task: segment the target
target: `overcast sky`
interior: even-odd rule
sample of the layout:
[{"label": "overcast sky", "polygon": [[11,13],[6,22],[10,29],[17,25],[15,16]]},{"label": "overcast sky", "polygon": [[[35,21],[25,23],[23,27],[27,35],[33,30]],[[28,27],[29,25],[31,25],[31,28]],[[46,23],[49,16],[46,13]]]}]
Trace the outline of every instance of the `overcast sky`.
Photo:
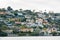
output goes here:
[{"label": "overcast sky", "polygon": [[19,8],[25,9],[29,9],[34,10],[32,9],[38,10],[42,10],[43,12],[46,8],[47,11],[51,10],[55,12],[60,12],[60,0],[0,0],[0,8],[7,8],[7,6],[10,6],[14,9],[21,9]]}]

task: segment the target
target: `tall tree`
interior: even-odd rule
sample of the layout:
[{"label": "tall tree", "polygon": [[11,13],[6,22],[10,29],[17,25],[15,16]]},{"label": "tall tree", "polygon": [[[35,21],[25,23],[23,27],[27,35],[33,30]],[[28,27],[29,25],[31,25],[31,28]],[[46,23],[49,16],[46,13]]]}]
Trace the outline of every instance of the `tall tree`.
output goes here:
[{"label": "tall tree", "polygon": [[3,11],[1,9],[0,7],[0,11]]},{"label": "tall tree", "polygon": [[8,12],[9,11],[13,10],[9,5],[7,8]]},{"label": "tall tree", "polygon": [[17,13],[20,11],[16,10],[15,9],[14,14],[15,16],[19,15]]},{"label": "tall tree", "polygon": [[20,11],[21,13],[23,9],[19,9]]},{"label": "tall tree", "polygon": [[4,8],[0,9],[5,12],[7,10]]}]

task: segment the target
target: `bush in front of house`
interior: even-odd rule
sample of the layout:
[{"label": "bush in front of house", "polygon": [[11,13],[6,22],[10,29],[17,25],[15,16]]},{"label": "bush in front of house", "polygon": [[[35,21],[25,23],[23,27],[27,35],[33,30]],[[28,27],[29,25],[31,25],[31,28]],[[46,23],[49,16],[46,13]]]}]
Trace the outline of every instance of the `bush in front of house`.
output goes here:
[{"label": "bush in front of house", "polygon": [[31,35],[29,36],[39,36],[39,33],[33,32],[29,34]]},{"label": "bush in front of house", "polygon": [[20,33],[17,35],[22,36],[26,36],[26,33]]},{"label": "bush in front of house", "polygon": [[20,32],[16,30],[13,30],[13,34],[16,34]]},{"label": "bush in front of house", "polygon": [[52,36],[57,36],[57,32],[53,32],[49,34],[52,34]]},{"label": "bush in front of house", "polygon": [[8,34],[4,32],[0,31],[0,35],[1,37],[4,36],[8,36]]}]

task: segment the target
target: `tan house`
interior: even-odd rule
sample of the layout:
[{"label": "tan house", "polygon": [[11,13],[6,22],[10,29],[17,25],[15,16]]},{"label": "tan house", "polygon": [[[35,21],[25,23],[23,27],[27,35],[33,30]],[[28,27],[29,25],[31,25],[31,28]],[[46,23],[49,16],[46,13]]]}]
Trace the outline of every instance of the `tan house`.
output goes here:
[{"label": "tan house", "polygon": [[42,18],[38,18],[37,17],[36,22],[41,23],[43,22],[43,19]]},{"label": "tan house", "polygon": [[8,33],[12,33],[14,31],[12,30],[1,30],[4,32]]},{"label": "tan house", "polygon": [[18,18],[10,18],[7,20],[12,21],[20,21],[20,19]]},{"label": "tan house", "polygon": [[43,24],[45,25],[49,23],[48,22],[47,20],[43,20]]},{"label": "tan house", "polygon": [[57,29],[55,28],[50,28],[52,29],[47,29],[48,33],[57,32]]},{"label": "tan house", "polygon": [[4,15],[8,13],[6,12],[0,11],[0,14]]},{"label": "tan house", "polygon": [[57,32],[57,29],[55,28],[45,28],[41,31],[44,32],[48,32],[48,34],[52,33],[53,32]]},{"label": "tan house", "polygon": [[20,31],[25,32],[30,32],[28,31],[32,32],[35,30],[32,28],[20,28]]}]

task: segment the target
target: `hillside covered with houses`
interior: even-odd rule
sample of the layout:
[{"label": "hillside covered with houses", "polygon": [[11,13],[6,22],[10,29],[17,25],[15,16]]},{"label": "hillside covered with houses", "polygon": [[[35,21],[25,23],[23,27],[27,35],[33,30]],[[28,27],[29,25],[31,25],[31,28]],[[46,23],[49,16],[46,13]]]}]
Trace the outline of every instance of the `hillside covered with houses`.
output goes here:
[{"label": "hillside covered with houses", "polygon": [[0,36],[15,36],[13,37],[18,36],[60,36],[60,13],[54,13],[53,11],[49,11],[48,14],[45,9],[45,12],[39,11],[40,12],[36,12],[35,10],[32,11],[27,9],[25,10],[21,9],[17,10],[14,10],[9,6],[8,5],[7,9],[3,8],[0,8]]}]

